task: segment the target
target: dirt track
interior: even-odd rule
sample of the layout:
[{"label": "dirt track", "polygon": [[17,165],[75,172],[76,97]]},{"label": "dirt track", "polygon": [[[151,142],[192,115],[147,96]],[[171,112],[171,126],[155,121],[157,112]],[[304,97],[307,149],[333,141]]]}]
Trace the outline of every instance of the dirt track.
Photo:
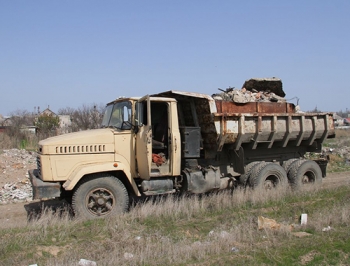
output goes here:
[{"label": "dirt track", "polygon": [[[52,207],[63,206],[62,203],[54,200],[44,202],[34,201],[30,203],[16,203],[12,204],[0,205],[0,228],[6,228],[26,226],[28,218],[30,214],[33,210],[39,210],[45,207]],[[346,185],[350,185],[350,170],[349,172],[333,173],[328,174],[326,178],[323,179],[322,188],[331,188]]]}]

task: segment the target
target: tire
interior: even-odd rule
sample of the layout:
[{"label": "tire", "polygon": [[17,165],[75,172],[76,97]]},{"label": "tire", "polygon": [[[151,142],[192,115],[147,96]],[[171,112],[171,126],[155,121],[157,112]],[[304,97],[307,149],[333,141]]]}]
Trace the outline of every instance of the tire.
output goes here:
[{"label": "tire", "polygon": [[267,163],[263,162],[265,163],[261,163],[254,167],[252,171],[249,179],[249,183],[252,188],[257,189],[261,189],[270,190],[274,188],[279,187],[286,186],[287,182],[287,175],[284,169],[279,164],[273,163]]},{"label": "tire", "polygon": [[249,179],[252,169],[261,162],[257,161],[256,162],[252,162],[248,164],[244,167],[245,171],[245,173],[244,174],[240,176],[239,181],[240,179],[240,185],[243,185],[245,187],[247,184],[247,182]]},{"label": "tire", "polygon": [[80,218],[90,219],[115,215],[120,214],[128,210],[129,202],[129,196],[125,186],[120,180],[112,176],[95,174],[89,177],[81,183],[73,193],[72,202],[72,207],[76,216]]},{"label": "tire", "polygon": [[290,166],[290,170],[288,174],[289,183],[294,190],[299,190],[304,185],[310,184],[312,183],[316,185],[318,185],[322,183],[322,172],[319,166],[316,162],[309,160],[299,160],[295,162]]},{"label": "tire", "polygon": [[286,161],[284,161],[282,166],[285,170],[288,175],[288,173],[289,172],[291,165],[295,162],[299,160],[300,159],[292,158],[294,159],[290,159]]}]

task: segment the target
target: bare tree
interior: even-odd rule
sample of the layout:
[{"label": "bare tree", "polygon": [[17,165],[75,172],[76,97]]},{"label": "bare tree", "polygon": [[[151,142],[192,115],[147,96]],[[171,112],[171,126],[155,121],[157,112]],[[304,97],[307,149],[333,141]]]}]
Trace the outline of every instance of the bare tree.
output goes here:
[{"label": "bare tree", "polygon": [[83,106],[78,108],[79,109],[74,109],[69,107],[61,109],[57,112],[61,115],[69,115],[71,116],[72,126],[72,131],[86,130],[99,128],[101,123],[105,107],[102,105],[93,104],[87,105],[84,104]]},{"label": "bare tree", "polygon": [[322,111],[318,109],[317,105],[315,108],[309,111],[306,112],[310,113],[321,113]]},{"label": "bare tree", "polygon": [[73,115],[76,110],[75,109],[70,107],[65,107],[67,108],[60,108],[57,113],[59,115]]},{"label": "bare tree", "polygon": [[24,148],[28,142],[30,138],[30,135],[29,135],[27,130],[28,126],[34,126],[34,118],[33,114],[25,110],[19,110],[12,112],[6,123],[6,129],[5,131],[7,135],[11,138],[13,147],[19,147]]},{"label": "bare tree", "polygon": [[350,112],[349,111],[347,107],[345,111],[341,110],[337,112],[337,116],[338,115],[343,118],[345,118],[349,117]]}]

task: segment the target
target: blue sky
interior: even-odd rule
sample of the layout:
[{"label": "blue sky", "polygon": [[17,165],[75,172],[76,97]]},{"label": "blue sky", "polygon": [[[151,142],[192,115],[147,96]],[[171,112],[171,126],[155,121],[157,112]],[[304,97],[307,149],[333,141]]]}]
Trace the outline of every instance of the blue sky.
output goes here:
[{"label": "blue sky", "polygon": [[276,1],[209,1],[157,1],[153,0],[141,1],[34,1],[16,1],[0,0],[0,114],[5,115],[17,110],[33,111],[36,105],[43,110],[49,105],[53,111],[66,107],[80,107],[85,104],[104,104],[120,96],[141,96],[168,90],[179,90],[212,94],[218,92],[218,88],[241,87],[245,80],[254,77],[278,77],[282,79],[287,100],[297,96],[302,110],[310,110],[316,107],[323,111],[336,111],[350,109],[350,84],[347,80],[350,74],[350,0],[320,1],[312,0]]}]

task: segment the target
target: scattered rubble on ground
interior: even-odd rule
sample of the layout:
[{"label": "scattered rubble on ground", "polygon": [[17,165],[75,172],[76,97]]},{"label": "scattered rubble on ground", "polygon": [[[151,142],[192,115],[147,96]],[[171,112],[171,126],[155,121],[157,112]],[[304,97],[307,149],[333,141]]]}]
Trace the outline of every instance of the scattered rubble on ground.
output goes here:
[{"label": "scattered rubble on ground", "polygon": [[342,147],[335,148],[325,147],[322,149],[322,153],[327,155],[332,154],[334,154],[340,157],[341,158],[343,158],[346,163],[350,164],[350,147],[346,146],[340,146]]},{"label": "scattered rubble on ground", "polygon": [[13,149],[3,150],[0,154],[0,204],[15,203],[13,202],[31,201],[32,197],[32,188],[29,179],[28,173],[27,173],[29,169],[35,168],[36,164],[36,152],[29,152],[25,150]]},{"label": "scattered rubble on ground", "polygon": [[259,216],[258,219],[258,228],[259,230],[266,229],[270,229],[279,230],[281,228],[281,224],[276,221],[272,219],[266,218],[262,216]]},{"label": "scattered rubble on ground", "polygon": [[79,264],[77,265],[82,266],[95,266],[98,264],[94,261],[84,259],[80,259]]},{"label": "scattered rubble on ground", "polygon": [[305,232],[292,232],[292,235],[297,236],[295,237],[301,238],[309,236],[313,235],[312,234]]},{"label": "scattered rubble on ground", "polygon": [[291,224],[283,223],[279,223],[275,220],[274,219],[266,218],[262,216],[258,216],[258,230],[262,230],[289,231],[291,232],[299,229],[303,226],[307,225],[306,224],[305,215],[307,214],[303,214],[301,215],[300,224],[294,224],[296,223]]},{"label": "scattered rubble on ground", "polygon": [[126,253],[128,252],[124,253],[124,258],[128,260],[130,260],[135,256],[131,253]]},{"label": "scattered rubble on ground", "polygon": [[17,184],[13,183],[6,183],[0,190],[0,204],[23,201],[29,201],[32,197],[32,188],[30,184],[26,184],[22,186],[18,186]]},{"label": "scattered rubble on ground", "polygon": [[333,229],[329,226],[328,226],[324,228],[323,227],[322,232],[327,232]]}]

